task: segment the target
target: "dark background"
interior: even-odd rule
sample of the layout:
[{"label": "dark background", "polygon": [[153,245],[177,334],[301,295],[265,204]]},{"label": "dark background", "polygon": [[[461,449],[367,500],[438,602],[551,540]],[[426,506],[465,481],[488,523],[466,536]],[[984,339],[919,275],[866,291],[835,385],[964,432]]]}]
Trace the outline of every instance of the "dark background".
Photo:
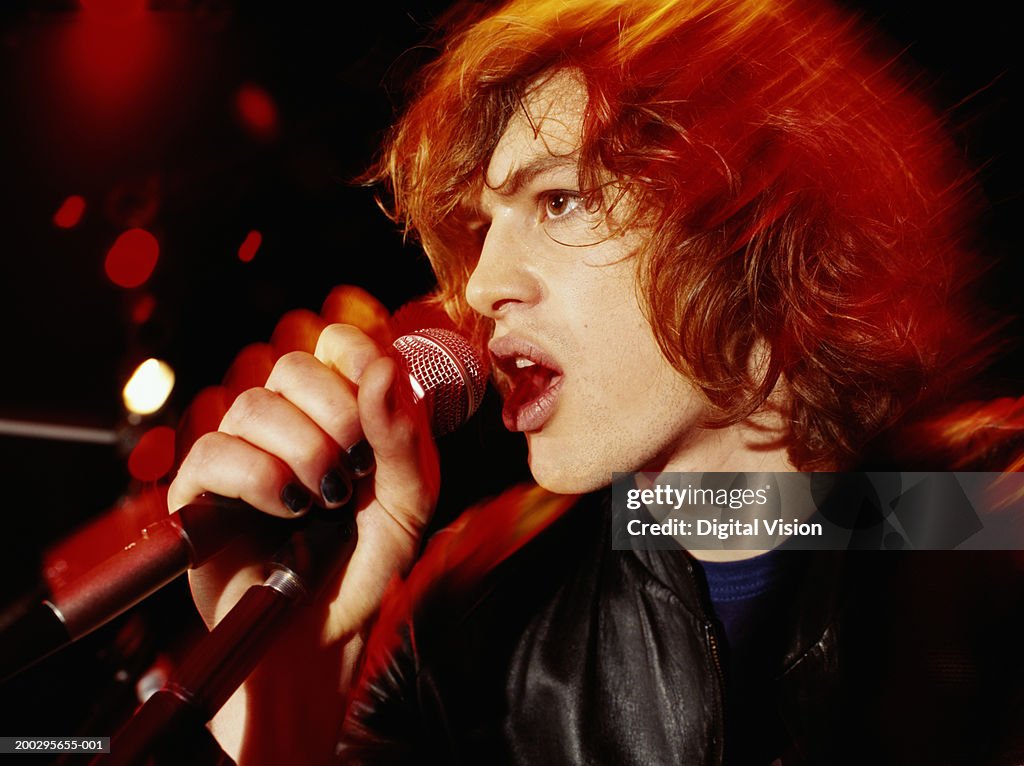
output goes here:
[{"label": "dark background", "polygon": [[[3,372],[0,376],[0,418],[112,428],[125,426],[119,391],[134,364],[152,354],[170,361],[178,377],[168,409],[151,421],[172,424],[199,389],[218,382],[236,353],[248,343],[267,340],[282,313],[298,306],[317,311],[333,285],[362,285],[393,310],[431,288],[430,268],[415,248],[404,246],[367,191],[348,182],[366,168],[401,99],[406,76],[431,56],[421,44],[444,2],[362,3],[356,16],[335,3],[267,4],[221,0],[135,2],[142,12],[128,17],[107,11],[118,2],[92,1],[83,9],[75,2],[10,2],[0,9],[0,169],[0,275]],[[1002,312],[1016,312],[1022,273],[1018,234],[1020,153],[1016,103],[1019,80],[1016,32],[993,0],[947,9],[916,0],[892,5],[880,1],[855,4],[924,70],[935,104],[949,115],[966,158],[975,166],[990,203],[983,241],[994,264],[986,296]],[[164,650],[172,657],[198,626],[181,581],[134,613],[0,688],[6,735],[106,735],[131,706],[132,679]],[[0,589],[2,606],[36,586],[42,553],[51,545],[135,489],[124,463],[134,432],[128,429],[119,447],[0,436],[7,577]],[[490,401],[486,415],[444,446],[447,508],[454,509],[524,474],[520,442],[503,435]],[[119,233],[133,225],[144,225],[160,240],[160,259],[149,282],[134,290],[115,287],[104,274],[103,257]],[[234,104],[238,92],[247,83],[263,89],[275,103],[279,119],[273,137],[255,135],[240,122]],[[72,229],[56,228],[51,216],[71,193],[86,198],[82,221]],[[251,263],[240,262],[236,250],[251,228],[261,231],[264,242]],[[997,370],[1016,392],[1020,370],[1012,348]],[[131,321],[132,309],[145,294],[155,298],[153,316],[142,324]]]}]

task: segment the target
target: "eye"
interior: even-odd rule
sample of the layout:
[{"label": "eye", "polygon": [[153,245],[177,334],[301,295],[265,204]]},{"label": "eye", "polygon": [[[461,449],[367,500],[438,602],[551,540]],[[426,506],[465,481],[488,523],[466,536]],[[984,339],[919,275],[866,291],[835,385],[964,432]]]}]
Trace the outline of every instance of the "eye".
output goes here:
[{"label": "eye", "polygon": [[568,217],[581,205],[581,199],[578,193],[566,191],[552,191],[543,193],[541,199],[544,220],[554,220]]}]

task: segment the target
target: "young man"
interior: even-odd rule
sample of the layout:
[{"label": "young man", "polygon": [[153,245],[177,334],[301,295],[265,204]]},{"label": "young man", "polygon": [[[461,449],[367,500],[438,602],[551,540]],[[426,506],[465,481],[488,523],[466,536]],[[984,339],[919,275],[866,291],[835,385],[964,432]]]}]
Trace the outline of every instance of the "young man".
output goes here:
[{"label": "young man", "polygon": [[[843,469],[863,463],[869,445],[909,411],[942,394],[974,360],[978,337],[955,292],[975,268],[959,239],[970,190],[935,119],[845,15],[811,2],[559,2],[520,0],[461,24],[424,77],[419,95],[388,141],[378,176],[393,193],[393,212],[431,256],[447,308],[488,347],[505,401],[504,425],[527,436],[531,472],[540,488],[569,497],[606,488],[614,471],[774,471]],[[679,552],[609,550],[607,504],[597,496],[583,499],[529,543],[516,523],[562,514],[569,501],[538,500],[517,515],[477,513],[440,538],[408,579],[381,604],[389,581],[411,570],[436,501],[439,479],[435,452],[417,413],[402,407],[394,361],[355,327],[330,326],[313,354],[283,356],[264,387],[240,395],[216,432],[197,441],[169,491],[172,510],[205,491],[242,499],[264,512],[286,517],[345,504],[352,484],[347,449],[365,437],[376,455],[376,472],[355,494],[358,547],[325,597],[305,614],[214,722],[213,731],[239,763],[330,762],[394,762],[432,757],[464,762],[571,763],[836,763],[857,739],[856,697],[837,668],[850,627],[838,557],[724,556],[738,561],[713,564]],[[195,599],[207,623],[216,623],[249,585],[262,580],[258,554],[240,545],[192,577]],[[502,529],[509,542],[468,576],[463,566],[475,545]],[[720,596],[738,587],[740,605]]]}]

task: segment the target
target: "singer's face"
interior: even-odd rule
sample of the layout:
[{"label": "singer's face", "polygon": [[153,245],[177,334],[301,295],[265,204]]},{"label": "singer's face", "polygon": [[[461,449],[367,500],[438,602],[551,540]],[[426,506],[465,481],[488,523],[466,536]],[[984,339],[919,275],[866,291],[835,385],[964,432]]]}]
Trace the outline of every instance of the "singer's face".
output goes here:
[{"label": "singer's face", "polygon": [[612,234],[607,221],[588,211],[579,195],[577,153],[587,94],[574,73],[564,71],[536,85],[523,101],[526,111],[513,117],[491,157],[480,202],[481,252],[466,290],[468,301],[476,311],[495,320],[491,348],[500,387],[505,398],[504,418],[507,428],[525,432],[529,445],[531,471],[542,486],[557,492],[584,492],[609,484],[612,471],[651,470],[730,470],[738,436],[729,429],[709,431],[699,427],[708,407],[693,386],[663,356],[637,299],[635,250],[645,237],[643,230]]}]

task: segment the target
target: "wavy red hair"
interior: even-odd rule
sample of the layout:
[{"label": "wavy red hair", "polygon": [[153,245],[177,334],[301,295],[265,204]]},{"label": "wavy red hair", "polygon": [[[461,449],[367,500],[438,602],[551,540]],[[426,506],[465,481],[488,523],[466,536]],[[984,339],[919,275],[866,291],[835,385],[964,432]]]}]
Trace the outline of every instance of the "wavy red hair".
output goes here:
[{"label": "wavy red hair", "polygon": [[[590,0],[514,0],[492,10],[464,6],[439,58],[425,70],[413,103],[391,133],[372,179],[386,184],[389,212],[421,241],[439,279],[440,296],[455,317],[474,322],[462,294],[476,262],[476,241],[465,231],[489,156],[531,82],[565,67],[579,71],[589,94],[579,170],[580,182],[612,214],[601,189],[626,189],[632,213],[615,212],[620,225],[645,225],[652,234],[637,255],[639,295],[664,354],[714,405],[713,427],[733,423],[766,406],[773,391],[785,391],[790,457],[803,470],[842,468],[860,461],[865,445],[928,396],[938,397],[982,359],[985,334],[972,322],[963,297],[978,268],[966,240],[977,197],[944,127],[879,41],[848,15],[828,5],[800,0]],[[752,353],[766,348],[763,364],[751,365]]]}]

